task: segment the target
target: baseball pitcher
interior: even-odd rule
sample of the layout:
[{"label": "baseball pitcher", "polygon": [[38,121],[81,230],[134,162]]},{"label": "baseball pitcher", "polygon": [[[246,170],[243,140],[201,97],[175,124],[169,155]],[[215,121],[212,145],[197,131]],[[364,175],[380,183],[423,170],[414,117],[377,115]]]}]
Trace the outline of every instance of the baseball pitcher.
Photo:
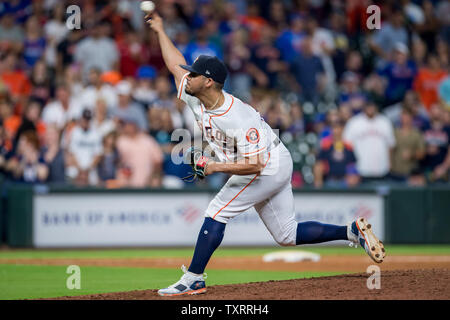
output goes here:
[{"label": "baseball pitcher", "polygon": [[189,268],[181,267],[184,273],[180,280],[174,284],[158,291],[161,296],[175,296],[187,294],[197,294],[206,292],[204,270],[211,256],[222,241],[227,222],[250,208],[254,207],[275,241],[282,246],[290,246],[319,243],[336,240],[348,240],[352,243],[361,245],[375,262],[381,263],[385,256],[385,251],[382,243],[374,234],[369,223],[363,218],[359,218],[345,226],[331,225],[312,221],[299,223],[295,221],[293,196],[291,184],[293,165],[290,153],[273,131],[254,108],[223,90],[223,86],[227,76],[226,65],[216,57],[201,55],[190,65],[186,65],[185,59],[164,31],[162,18],[156,12],[146,16],[147,22],[152,30],[157,34],[166,66],[173,75],[178,89],[178,98],[184,101],[192,110],[206,140],[216,155],[214,159],[204,156],[201,150],[189,149],[189,154],[195,177],[201,178],[216,172],[224,172],[232,175],[206,209],[204,222],[199,233],[193,257]]}]

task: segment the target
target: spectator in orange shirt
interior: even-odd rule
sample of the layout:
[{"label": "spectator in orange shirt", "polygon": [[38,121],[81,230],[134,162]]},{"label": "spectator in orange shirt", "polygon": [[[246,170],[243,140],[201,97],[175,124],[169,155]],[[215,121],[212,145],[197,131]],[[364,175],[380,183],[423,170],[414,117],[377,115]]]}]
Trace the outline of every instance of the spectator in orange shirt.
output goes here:
[{"label": "spectator in orange shirt", "polygon": [[13,105],[9,99],[4,99],[0,101],[0,124],[4,127],[5,131],[5,148],[9,151],[11,151],[13,146],[13,140],[19,127],[21,123],[21,118],[13,113]]},{"label": "spectator in orange shirt", "polygon": [[17,69],[17,57],[15,53],[9,52],[3,59],[1,62],[0,75],[1,79],[8,89],[11,95],[13,102],[23,103],[25,98],[31,93],[31,85],[26,74],[22,71]]},{"label": "spectator in orange shirt", "polygon": [[242,25],[249,29],[250,35],[250,43],[255,44],[260,40],[262,27],[266,25],[267,21],[261,17],[259,6],[258,2],[253,2],[248,4],[247,15],[242,17],[241,21]]},{"label": "spectator in orange shirt", "polygon": [[433,54],[429,54],[427,61],[427,67],[420,69],[418,74],[414,82],[413,86],[414,90],[418,93],[421,100],[427,110],[430,110],[431,106],[439,101],[438,94],[438,88],[441,81],[447,76],[447,72],[441,68],[440,63],[437,56]]}]

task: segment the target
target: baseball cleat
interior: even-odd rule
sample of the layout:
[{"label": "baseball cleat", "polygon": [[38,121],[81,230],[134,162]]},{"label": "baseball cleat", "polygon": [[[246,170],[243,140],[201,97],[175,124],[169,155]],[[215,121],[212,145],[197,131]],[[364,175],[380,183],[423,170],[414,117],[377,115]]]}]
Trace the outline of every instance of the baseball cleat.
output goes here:
[{"label": "baseball cleat", "polygon": [[204,279],[206,279],[206,273],[201,275],[196,275],[191,273],[187,271],[186,267],[183,264],[181,268],[184,274],[179,281],[172,285],[166,288],[158,290],[158,294],[161,296],[169,296],[190,295],[194,295],[204,293],[206,292],[206,288]]},{"label": "baseball cleat", "polygon": [[376,263],[382,263],[385,257],[385,251],[383,243],[376,237],[372,230],[372,226],[367,221],[365,218],[360,217],[354,221],[348,224],[347,234],[348,238],[355,247],[359,244],[364,248],[366,252]]}]

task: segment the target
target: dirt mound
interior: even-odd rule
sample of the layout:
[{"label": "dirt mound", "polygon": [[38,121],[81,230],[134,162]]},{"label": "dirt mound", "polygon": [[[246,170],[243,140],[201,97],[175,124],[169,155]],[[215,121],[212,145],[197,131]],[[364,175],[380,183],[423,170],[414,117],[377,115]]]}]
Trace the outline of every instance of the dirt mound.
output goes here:
[{"label": "dirt mound", "polygon": [[89,295],[74,297],[63,297],[55,299],[68,300],[155,300],[170,299],[185,300],[310,300],[328,299],[349,300],[364,300],[385,299],[389,300],[408,299],[424,299],[428,300],[445,299],[450,299],[450,272],[448,268],[438,269],[394,270],[381,272],[381,289],[369,290],[366,285],[369,275],[364,273],[306,279],[260,282],[242,284],[210,286],[206,294],[195,296],[182,296],[174,298],[157,296],[157,290],[146,290]]}]

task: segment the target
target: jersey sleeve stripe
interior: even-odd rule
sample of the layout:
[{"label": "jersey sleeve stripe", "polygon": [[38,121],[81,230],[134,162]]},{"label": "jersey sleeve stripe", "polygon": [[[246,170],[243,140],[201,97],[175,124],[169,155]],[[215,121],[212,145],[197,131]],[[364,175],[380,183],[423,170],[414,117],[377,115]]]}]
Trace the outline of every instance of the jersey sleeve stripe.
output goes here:
[{"label": "jersey sleeve stripe", "polygon": [[181,81],[180,82],[179,88],[178,91],[178,99],[181,99],[183,85],[184,81],[189,73],[186,73],[183,77]]}]

